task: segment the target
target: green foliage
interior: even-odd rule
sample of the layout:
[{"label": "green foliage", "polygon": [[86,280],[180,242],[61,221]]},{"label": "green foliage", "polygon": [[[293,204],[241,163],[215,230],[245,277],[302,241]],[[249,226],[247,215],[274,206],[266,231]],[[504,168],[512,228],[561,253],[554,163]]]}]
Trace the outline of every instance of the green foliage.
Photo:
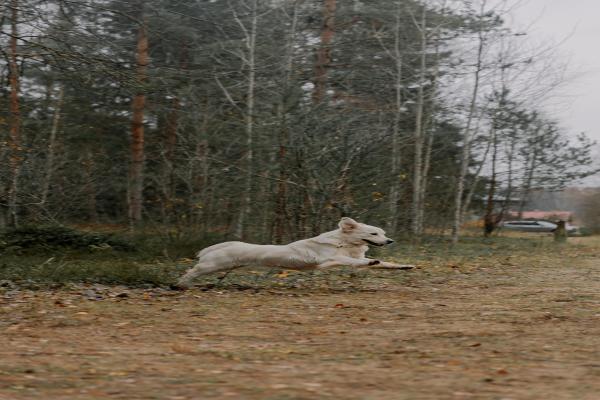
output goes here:
[{"label": "green foliage", "polygon": [[0,279],[12,281],[25,287],[38,285],[53,284],[62,284],[70,282],[77,282],[111,284],[118,284],[132,286],[148,285],[155,286],[162,286],[172,283],[179,270],[170,265],[157,263],[149,264],[135,258],[109,257],[97,254],[85,254],[81,254],[59,257],[50,257],[38,255],[20,256],[5,256],[0,264]]},{"label": "green foliage", "polygon": [[0,280],[8,280],[27,285],[76,282],[108,284],[165,286],[171,285],[184,270],[190,267],[197,252],[201,249],[222,240],[221,236],[211,235],[195,235],[191,232],[170,232],[166,234],[147,233],[123,234],[118,235],[94,232],[86,232],[60,226],[22,228],[5,233],[0,240]]},{"label": "green foliage", "polygon": [[170,259],[190,258],[194,258],[197,252],[204,248],[226,240],[222,235],[206,233],[200,234],[196,231],[187,230],[183,232],[179,231],[172,231],[158,234],[154,233],[136,233],[128,236],[128,241],[134,244],[139,253],[146,255],[148,257],[166,257]]},{"label": "green foliage", "polygon": [[133,251],[135,248],[132,244],[122,239],[114,237],[114,235],[94,232],[85,232],[62,226],[29,226],[8,231],[0,236],[0,250],[9,251],[23,250],[44,248],[45,249],[57,249],[61,248],[65,249],[82,250],[82,249],[93,250],[111,249],[125,251]]}]

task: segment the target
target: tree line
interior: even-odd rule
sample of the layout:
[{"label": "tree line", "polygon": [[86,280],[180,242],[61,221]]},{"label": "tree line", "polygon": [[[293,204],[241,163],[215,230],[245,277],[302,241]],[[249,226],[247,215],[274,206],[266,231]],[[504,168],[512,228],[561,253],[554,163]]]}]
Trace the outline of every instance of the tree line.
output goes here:
[{"label": "tree line", "polygon": [[574,139],[539,108],[539,98],[550,96],[563,82],[563,67],[550,47],[530,45],[524,32],[510,31],[504,19],[511,6],[508,2],[432,0],[236,0],[146,0],[8,0],[2,5],[0,79],[0,228],[33,223],[110,223],[190,229],[200,234],[216,233],[250,240],[283,242],[309,236],[331,228],[341,216],[352,216],[386,228],[392,234],[410,234],[416,238],[427,232],[451,231],[454,241],[458,240],[462,223],[471,212],[484,216],[486,233],[490,234],[516,197],[522,212],[531,191],[542,188],[559,189],[571,182],[595,172],[591,165],[592,143],[583,133]]}]

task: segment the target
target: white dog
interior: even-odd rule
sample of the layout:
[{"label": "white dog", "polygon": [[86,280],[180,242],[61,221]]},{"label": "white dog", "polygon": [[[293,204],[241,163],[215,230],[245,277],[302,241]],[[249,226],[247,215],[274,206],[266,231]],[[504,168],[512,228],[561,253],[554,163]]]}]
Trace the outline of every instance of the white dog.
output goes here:
[{"label": "white dog", "polygon": [[178,282],[177,286],[184,288],[189,287],[193,279],[201,275],[219,271],[227,271],[244,266],[255,265],[301,270],[332,267],[344,265],[358,267],[375,265],[385,268],[412,268],[408,266],[403,266],[364,257],[369,245],[382,246],[394,242],[385,236],[385,232],[380,228],[360,223],[350,218],[344,217],[339,223],[339,229],[324,233],[319,236],[294,242],[286,245],[258,245],[235,241],[217,244],[204,249],[197,254],[198,263],[185,274]]}]

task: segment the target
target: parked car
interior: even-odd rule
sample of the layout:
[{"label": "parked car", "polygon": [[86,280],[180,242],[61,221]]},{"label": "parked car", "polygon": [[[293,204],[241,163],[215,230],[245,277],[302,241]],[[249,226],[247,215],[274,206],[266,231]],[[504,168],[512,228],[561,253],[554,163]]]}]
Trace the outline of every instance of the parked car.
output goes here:
[{"label": "parked car", "polygon": [[552,232],[557,229],[557,224],[551,222],[545,221],[518,220],[517,220],[515,221],[505,221],[501,223],[501,226],[506,229],[522,231],[529,232]]},{"label": "parked car", "polygon": [[[529,232],[553,232],[557,229],[557,224],[552,222],[539,220],[516,220],[514,221],[505,221],[500,224],[502,228],[513,230]],[[567,233],[573,235],[578,233],[579,229],[578,227],[566,224]]]}]

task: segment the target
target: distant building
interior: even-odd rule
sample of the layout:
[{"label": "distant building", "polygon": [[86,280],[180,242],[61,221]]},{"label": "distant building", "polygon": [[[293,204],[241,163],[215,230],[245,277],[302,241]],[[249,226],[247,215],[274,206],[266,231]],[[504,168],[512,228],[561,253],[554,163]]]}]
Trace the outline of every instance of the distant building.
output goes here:
[{"label": "distant building", "polygon": [[[520,219],[542,220],[557,221],[563,221],[572,222],[574,213],[570,211],[561,211],[557,210],[549,211],[543,211],[536,210],[532,211],[524,211],[521,216]],[[510,211],[508,214],[509,218],[514,219],[519,218],[518,212]]]}]

